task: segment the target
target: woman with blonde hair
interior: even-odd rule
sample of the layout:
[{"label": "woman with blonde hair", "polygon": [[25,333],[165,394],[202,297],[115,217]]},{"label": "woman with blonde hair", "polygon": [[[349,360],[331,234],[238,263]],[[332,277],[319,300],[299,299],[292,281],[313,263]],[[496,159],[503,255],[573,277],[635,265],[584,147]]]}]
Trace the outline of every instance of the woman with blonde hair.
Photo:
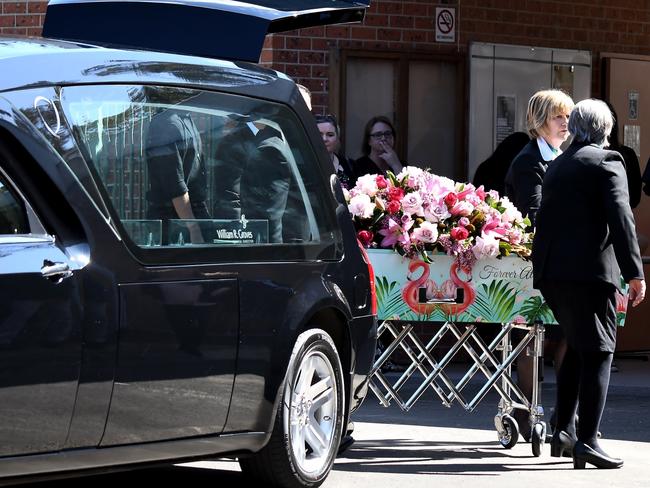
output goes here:
[{"label": "woman with blonde hair", "polygon": [[529,101],[527,111],[527,130],[532,139],[516,157],[513,161],[506,175],[505,187],[506,195],[524,215],[528,215],[534,228],[536,215],[541,201],[541,190],[543,178],[550,162],[556,158],[562,152],[560,146],[569,138],[568,124],[569,116],[574,105],[573,100],[563,91],[554,89],[537,91]]},{"label": "woman with blonde hair", "polygon": [[[568,122],[570,114],[574,106],[574,102],[565,92],[555,89],[537,91],[530,99],[528,103],[526,121],[531,140],[514,159],[506,175],[505,184],[505,194],[523,214],[528,216],[531,222],[531,227],[535,227],[536,217],[542,198],[542,183],[549,164],[563,151],[559,147],[569,138]],[[528,400],[532,399],[533,381],[532,375],[534,356],[527,356],[524,351],[517,359],[517,379],[518,385]],[[554,364],[556,372],[559,368],[566,349],[566,344],[558,327],[549,327],[546,334],[547,344],[555,344]],[[525,441],[529,441],[531,433],[530,415],[523,410],[514,410],[514,416],[520,428],[521,434]],[[516,331],[513,340],[522,340],[522,336]]]}]

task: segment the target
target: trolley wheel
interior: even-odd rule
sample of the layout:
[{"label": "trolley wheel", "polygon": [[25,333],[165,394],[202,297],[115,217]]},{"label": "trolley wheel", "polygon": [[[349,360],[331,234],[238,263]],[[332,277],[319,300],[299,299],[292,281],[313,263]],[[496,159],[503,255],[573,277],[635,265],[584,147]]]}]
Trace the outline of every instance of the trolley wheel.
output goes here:
[{"label": "trolley wheel", "polygon": [[544,422],[538,422],[533,425],[531,439],[532,452],[535,457],[539,457],[541,455],[542,451],[546,438],[546,426]]},{"label": "trolley wheel", "polygon": [[501,417],[501,421],[503,428],[502,430],[498,431],[499,441],[504,448],[509,449],[515,446],[518,440],[519,434],[519,427],[516,420],[511,416],[506,414]]}]

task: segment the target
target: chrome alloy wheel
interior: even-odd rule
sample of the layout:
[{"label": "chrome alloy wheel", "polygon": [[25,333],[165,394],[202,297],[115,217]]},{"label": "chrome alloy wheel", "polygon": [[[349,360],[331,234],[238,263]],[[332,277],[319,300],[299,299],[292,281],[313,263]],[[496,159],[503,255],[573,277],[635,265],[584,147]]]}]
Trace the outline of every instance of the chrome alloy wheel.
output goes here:
[{"label": "chrome alloy wheel", "polygon": [[334,435],[336,428],[338,398],[337,383],[335,379],[335,371],[328,357],[318,350],[311,350],[301,361],[292,389],[287,391],[288,397],[285,406],[289,405],[289,428],[288,432],[292,453],[297,467],[303,472],[317,475],[329,466],[329,459],[333,443],[339,441],[334,439]]}]

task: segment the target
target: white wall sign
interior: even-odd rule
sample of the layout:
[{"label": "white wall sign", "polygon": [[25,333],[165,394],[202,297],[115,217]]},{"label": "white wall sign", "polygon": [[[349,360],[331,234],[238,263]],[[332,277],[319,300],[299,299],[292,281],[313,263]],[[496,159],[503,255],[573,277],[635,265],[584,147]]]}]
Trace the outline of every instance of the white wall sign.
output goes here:
[{"label": "white wall sign", "polygon": [[456,21],[455,10],[457,9],[450,7],[438,7],[436,10],[435,26],[436,42],[455,42]]}]

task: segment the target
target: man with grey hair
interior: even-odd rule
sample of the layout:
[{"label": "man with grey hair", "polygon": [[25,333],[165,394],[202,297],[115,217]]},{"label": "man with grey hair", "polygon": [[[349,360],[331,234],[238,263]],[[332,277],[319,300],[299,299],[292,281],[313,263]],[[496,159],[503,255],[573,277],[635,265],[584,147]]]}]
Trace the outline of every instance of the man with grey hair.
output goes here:
[{"label": "man with grey hair", "polygon": [[[575,468],[584,468],[586,463],[602,468],[619,468],[624,461],[606,454],[599,445],[597,435],[605,403],[613,354],[615,349],[617,320],[617,297],[622,277],[629,285],[629,299],[635,307],[644,299],[646,287],[632,212],[630,208],[625,168],[620,153],[604,149],[613,124],[612,115],[605,103],[599,100],[589,99],[577,103],[570,115],[569,130],[575,138],[566,151],[555,160],[545,175],[532,255],[535,288],[540,289],[566,336],[568,349],[557,377],[557,424],[551,443],[551,455],[558,457],[571,452]],[[576,433],[575,418],[577,409],[581,418]]]}]

